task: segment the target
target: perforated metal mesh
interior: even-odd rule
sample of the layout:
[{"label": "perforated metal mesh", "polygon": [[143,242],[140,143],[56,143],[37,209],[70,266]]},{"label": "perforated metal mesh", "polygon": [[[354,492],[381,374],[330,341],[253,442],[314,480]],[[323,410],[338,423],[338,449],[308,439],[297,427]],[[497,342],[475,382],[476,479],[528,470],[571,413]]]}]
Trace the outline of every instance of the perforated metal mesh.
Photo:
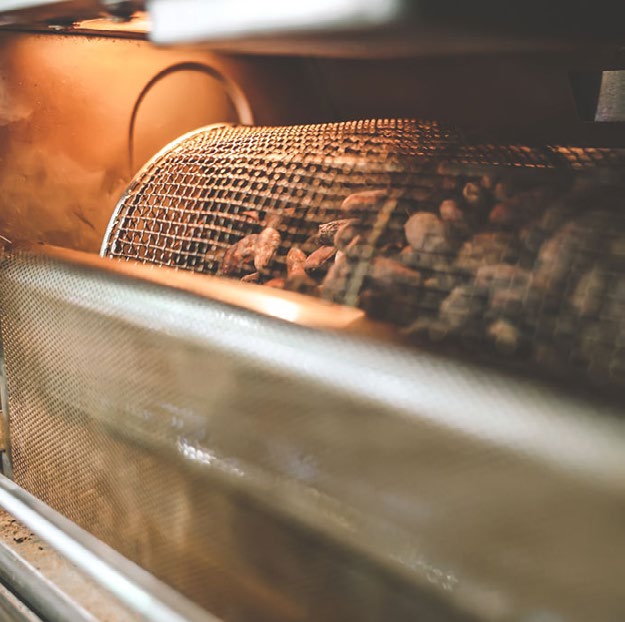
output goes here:
[{"label": "perforated metal mesh", "polygon": [[625,150],[552,146],[497,145],[480,143],[443,124],[390,120],[273,128],[223,127],[201,130],[184,137],[156,157],[135,179],[115,212],[102,250],[105,255],[182,268],[292,290],[363,308],[372,317],[401,327],[407,341],[496,360],[558,378],[622,391],[625,381]]},{"label": "perforated metal mesh", "polygon": [[610,164],[625,165],[625,151],[552,147],[532,148],[520,145],[471,144],[455,128],[436,122],[419,122],[408,120],[378,120],[329,124],[277,127],[237,127],[217,126],[192,133],[173,144],[144,167],[125,194],[114,215],[102,249],[104,254],[210,273],[218,271],[220,256],[226,248],[245,234],[259,231],[259,222],[271,214],[287,212],[282,223],[285,244],[301,242],[316,232],[316,226],[332,220],[338,213],[341,200],[357,190],[385,189],[430,204],[445,187],[455,186],[457,176],[469,171],[468,166],[491,165],[567,170]]},{"label": "perforated metal mesh", "polygon": [[537,385],[421,353],[291,325],[186,292],[176,272],[138,266],[131,279],[121,263],[43,250],[11,254],[0,261],[0,300],[8,385],[11,451],[17,483],[226,621],[274,622],[310,620],[345,621],[501,622],[552,619],[574,622],[623,620],[624,522],[625,426],[619,411],[555,393]]}]

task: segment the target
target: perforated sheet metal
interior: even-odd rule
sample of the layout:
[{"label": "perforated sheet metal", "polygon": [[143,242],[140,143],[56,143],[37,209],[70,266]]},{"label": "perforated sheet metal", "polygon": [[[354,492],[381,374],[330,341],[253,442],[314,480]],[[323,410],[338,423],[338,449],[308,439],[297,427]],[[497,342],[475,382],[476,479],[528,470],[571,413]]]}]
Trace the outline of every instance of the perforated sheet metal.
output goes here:
[{"label": "perforated sheet metal", "polygon": [[283,224],[288,237],[300,243],[316,231],[315,226],[334,219],[342,199],[356,190],[391,189],[398,194],[418,199],[434,188],[451,181],[446,173],[459,174],[481,165],[496,165],[566,171],[604,166],[625,166],[625,150],[564,147],[534,147],[472,143],[454,128],[441,123],[391,119],[327,124],[276,127],[212,126],[186,135],[164,150],[141,170],[122,199],[113,217],[102,248],[102,254],[167,265],[208,273],[217,272],[220,253],[247,233],[257,230],[259,221],[268,214],[293,209]]},{"label": "perforated sheet metal", "polygon": [[625,395],[625,150],[551,146],[498,145],[481,143],[444,124],[399,120],[385,120],[275,128],[221,127],[200,130],[180,139],[150,162],[130,186],[113,217],[102,251],[105,255],[209,273],[295,291],[362,308],[370,317],[401,327],[407,343],[454,352],[600,390]]},{"label": "perforated sheet metal", "polygon": [[2,332],[8,377],[11,452],[16,482],[225,620],[345,620],[496,621],[553,619],[574,622],[615,622],[625,616],[622,586],[625,558],[625,427],[619,412],[563,396],[543,387],[438,358],[288,324],[186,293],[175,272],[139,266],[131,278],[124,265],[77,254],[38,250],[7,255],[0,265]]}]

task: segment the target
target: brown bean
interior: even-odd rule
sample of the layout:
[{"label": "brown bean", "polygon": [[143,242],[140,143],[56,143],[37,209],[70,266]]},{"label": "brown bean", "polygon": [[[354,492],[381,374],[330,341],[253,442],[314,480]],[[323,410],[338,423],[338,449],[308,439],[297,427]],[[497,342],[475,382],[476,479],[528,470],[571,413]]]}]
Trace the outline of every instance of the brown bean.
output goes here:
[{"label": "brown bean", "polygon": [[530,278],[529,272],[515,265],[505,264],[495,264],[482,266],[478,269],[475,278],[475,285],[479,288],[496,288],[525,287],[528,285]]},{"label": "brown bean", "polygon": [[602,305],[608,282],[607,274],[602,271],[595,265],[593,268],[585,272],[581,277],[571,297],[570,301],[572,306],[577,312],[580,317],[591,317],[597,315]]},{"label": "brown bean", "polygon": [[474,272],[481,266],[490,264],[515,263],[519,257],[518,243],[514,235],[501,232],[478,233],[464,243],[457,256],[456,263],[459,269],[469,272]]},{"label": "brown bean", "polygon": [[254,263],[254,258],[258,235],[256,234],[251,234],[244,237],[235,244],[227,249],[222,259],[218,273],[227,276],[234,276],[253,271]]},{"label": "brown bean", "polygon": [[483,312],[484,306],[484,300],[482,296],[478,295],[475,289],[469,286],[457,286],[451,292],[447,298],[441,303],[439,317],[443,321],[453,330],[458,330],[464,328],[472,323],[480,317]]},{"label": "brown bean", "polygon": [[388,192],[384,190],[374,190],[372,191],[365,191],[349,195],[343,202],[340,209],[345,216],[354,217],[358,217],[376,212],[379,208],[388,199]]},{"label": "brown bean", "polygon": [[519,329],[512,323],[503,319],[498,319],[489,326],[487,330],[487,334],[493,342],[496,350],[503,354],[509,355],[513,354],[519,349],[521,341],[521,335]]},{"label": "brown bean", "polygon": [[311,254],[307,258],[303,267],[305,272],[310,275],[312,274],[319,275],[325,274],[329,268],[332,262],[332,260],[337,251],[334,246],[322,246]]},{"label": "brown bean", "polygon": [[380,256],[373,258],[369,269],[368,278],[375,284],[379,286],[390,286],[398,288],[418,288],[421,284],[422,280],[421,273],[406,267],[399,262]]},{"label": "brown bean", "polygon": [[271,227],[267,227],[258,235],[254,255],[254,265],[257,271],[264,272],[271,262],[281,242],[281,237],[279,232],[275,229]]},{"label": "brown bean", "polygon": [[461,222],[465,220],[464,214],[456,200],[452,199],[447,199],[442,202],[439,207],[439,213],[442,220],[446,222],[453,222],[451,223]]},{"label": "brown bean", "polygon": [[478,208],[486,206],[487,200],[487,195],[484,189],[479,185],[473,182],[468,182],[464,187],[462,193],[464,199],[469,206]]},{"label": "brown bean", "polygon": [[292,247],[288,252],[286,257],[287,275],[289,277],[299,274],[304,274],[305,270],[304,268],[307,257],[303,251],[297,247]]},{"label": "brown bean", "polygon": [[325,224],[319,225],[317,237],[320,244],[323,245],[330,245],[334,244],[334,240],[338,230],[347,225],[355,225],[359,222],[354,219],[342,219],[340,220],[336,220]]}]

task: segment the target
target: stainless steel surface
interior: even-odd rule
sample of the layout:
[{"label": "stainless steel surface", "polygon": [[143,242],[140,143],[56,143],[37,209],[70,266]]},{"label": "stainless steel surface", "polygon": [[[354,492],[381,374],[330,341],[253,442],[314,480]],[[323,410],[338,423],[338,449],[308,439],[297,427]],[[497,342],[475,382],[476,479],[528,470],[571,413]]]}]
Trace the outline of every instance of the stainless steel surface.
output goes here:
[{"label": "stainless steel surface", "polygon": [[625,122],[625,70],[616,71],[603,71],[595,118],[596,121],[609,122]]},{"label": "stainless steel surface", "polygon": [[[125,559],[60,515],[5,477],[0,475],[0,506],[31,529],[45,541],[92,578],[97,584],[110,592],[143,620],[157,622],[217,622],[216,618],[202,610]],[[40,575],[13,551],[0,542],[0,577],[51,622],[82,621],[92,621],[96,619],[58,590],[55,585]]]},{"label": "stainless steel surface", "polygon": [[623,616],[625,427],[620,409],[573,398],[537,384],[441,358],[286,324],[191,293],[171,270],[117,263],[74,254],[30,252],[5,257],[1,280],[15,474],[24,487],[167,582],[229,619],[450,619],[512,620],[547,614],[571,621],[613,622]]},{"label": "stainless steel surface", "polygon": [[0,585],[0,617],[5,622],[42,622],[41,618],[37,617],[31,610],[3,585]]},{"label": "stainless steel surface", "polygon": [[90,614],[99,622],[139,622],[140,618],[121,603],[108,591],[56,551],[30,529],[0,508],[0,541],[4,547],[10,549],[17,556],[29,565],[35,568],[39,574],[43,576],[47,583],[53,584],[57,589]]},{"label": "stainless steel surface", "polygon": [[6,586],[33,610],[37,612],[48,622],[65,622],[69,620],[79,622],[96,622],[95,618],[73,601],[5,544],[0,541],[0,580]]},{"label": "stainless steel surface", "polygon": [[351,29],[386,25],[398,20],[405,3],[401,0],[302,0],[296,3],[285,0],[258,1],[254,0],[215,0],[208,2],[201,0],[150,0],[147,5],[152,23],[150,36],[156,43],[179,43],[218,40],[253,35],[273,35],[295,31],[314,32],[341,29]]}]

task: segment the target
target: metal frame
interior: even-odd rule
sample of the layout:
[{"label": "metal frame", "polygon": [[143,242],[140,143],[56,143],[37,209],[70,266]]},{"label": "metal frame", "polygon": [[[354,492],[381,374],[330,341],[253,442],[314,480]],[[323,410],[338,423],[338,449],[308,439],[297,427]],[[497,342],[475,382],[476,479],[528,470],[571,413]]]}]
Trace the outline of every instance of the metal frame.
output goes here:
[{"label": "metal frame", "polygon": [[0,448],[0,471],[9,478],[13,479],[13,472],[11,460],[9,425],[9,407],[7,382],[2,334],[2,322],[0,318],[0,421],[1,438],[3,442]]},{"label": "metal frame", "polygon": [[[475,559],[502,551],[501,580],[517,586],[530,574],[506,574],[505,556],[514,552],[513,540],[490,530],[488,517],[497,518],[502,483],[522,482],[518,495],[509,496],[518,511],[505,515],[504,525],[523,527],[531,523],[523,513],[537,497],[524,491],[548,491],[556,497],[567,491],[581,514],[601,499],[599,518],[613,516],[624,495],[625,435],[621,406],[587,400],[518,377],[430,355],[306,329],[292,323],[320,327],[313,310],[327,320],[341,315],[342,307],[333,306],[330,315],[320,302],[179,271],[110,260],[75,252],[36,246],[14,258],[17,268],[3,277],[20,281],[19,266],[35,266],[39,276],[64,271],[67,291],[76,292],[85,279],[94,278],[104,284],[97,295],[80,298],[97,313],[104,310],[135,328],[160,331],[202,350],[204,357],[232,356],[232,369],[266,369],[280,389],[287,386],[293,397],[283,411],[271,401],[275,423],[262,440],[271,446],[271,430],[290,425],[291,414],[305,409],[312,392],[329,395],[323,415],[332,418],[334,434],[307,447],[303,433],[319,424],[316,417],[294,421],[284,438],[305,452],[338,452],[341,461],[331,469],[341,487],[330,494],[275,470],[266,471],[252,458],[236,471],[226,460],[188,444],[176,448],[192,465],[245,495],[285,519],[347,549],[413,586],[416,593],[435,594],[479,617],[490,619],[488,592],[501,583],[497,578],[474,575],[467,561],[461,575],[435,550],[422,552],[419,540],[392,516],[375,516],[373,497],[356,500],[337,494],[349,491],[350,475],[340,470],[344,456],[380,461],[385,452],[343,442],[353,431],[352,423],[370,413],[372,423],[383,424],[387,433],[427,448],[424,462],[431,454],[444,463],[462,450],[455,486],[467,499],[459,526],[432,518],[431,535],[446,546],[457,546],[456,539],[472,543]],[[4,478],[0,482],[0,504],[127,603],[146,616],[153,615],[153,594],[172,611],[180,611],[158,582]],[[546,507],[538,540],[564,533],[562,551],[571,550],[586,528],[575,522],[567,529],[552,520],[551,506]],[[427,469],[410,473],[412,502],[419,503],[418,480],[433,489],[449,487],[452,481]],[[622,527],[608,522],[609,531],[594,532],[599,551],[621,540]],[[603,559],[581,556],[580,568],[598,581],[608,569]],[[159,449],[147,432],[120,428],[118,432],[141,447]],[[167,300],[171,313],[163,315],[161,305],[132,305],[140,285],[153,300]],[[553,570],[553,559],[534,558],[547,573]],[[516,600],[500,604],[513,617]],[[244,455],[235,446],[226,448],[236,460]],[[522,549],[528,542],[521,536],[516,547]],[[118,425],[106,412],[106,425]],[[245,372],[233,390],[244,386]],[[481,479],[496,476],[495,486]],[[183,620],[156,616],[147,620]],[[401,474],[401,466],[385,475]],[[440,517],[448,509],[443,498]],[[567,518],[569,504],[560,508]],[[464,476],[466,465],[475,467]]]},{"label": "metal frame", "polygon": [[[0,506],[25,525],[112,594],[116,598],[148,622],[218,622],[218,619],[191,602],[177,592],[131,562],[28,493],[6,477],[0,475]],[[2,580],[10,579],[27,602],[32,602],[46,619],[52,622],[87,622],[93,620],[92,616],[67,599],[41,576],[37,577],[23,560],[19,560],[14,554],[0,547],[0,576]]]},{"label": "metal frame", "polygon": [[[41,615],[48,622],[96,622],[95,618],[81,607],[15,552],[3,543],[0,543],[0,579],[19,599],[25,606]],[[28,616],[22,619],[29,620]]]}]

